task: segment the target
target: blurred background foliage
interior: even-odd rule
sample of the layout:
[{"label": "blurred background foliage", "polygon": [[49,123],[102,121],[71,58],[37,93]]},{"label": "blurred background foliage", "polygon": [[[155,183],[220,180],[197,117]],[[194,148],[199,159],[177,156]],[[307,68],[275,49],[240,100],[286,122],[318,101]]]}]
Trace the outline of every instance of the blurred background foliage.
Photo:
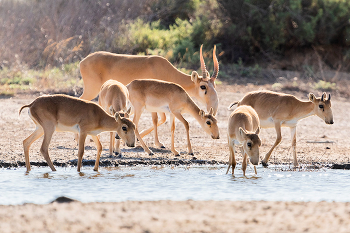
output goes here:
[{"label": "blurred background foliage", "polygon": [[[346,0],[117,0],[113,1],[105,0],[0,0],[0,85],[12,85],[35,82],[46,83],[45,78],[58,75],[79,75],[79,71],[76,71],[78,62],[90,53],[101,50],[117,53],[136,54],[157,54],[165,57],[171,62],[184,69],[199,69],[199,45],[204,44],[204,54],[208,67],[212,67],[211,59],[213,46],[217,46],[220,63],[231,72],[243,76],[248,74],[259,75],[260,70],[265,68],[287,70],[304,70],[308,75],[322,77],[327,69],[348,72],[350,68],[350,1]],[[26,80],[13,80],[21,75],[26,76]],[[43,70],[39,75],[31,70]],[[71,85],[77,85],[78,79]]]}]

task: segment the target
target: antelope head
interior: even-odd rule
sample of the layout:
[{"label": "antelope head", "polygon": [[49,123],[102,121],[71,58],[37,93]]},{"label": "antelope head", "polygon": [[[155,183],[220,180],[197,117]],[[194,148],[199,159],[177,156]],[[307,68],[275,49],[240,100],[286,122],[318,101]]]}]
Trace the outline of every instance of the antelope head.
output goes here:
[{"label": "antelope head", "polygon": [[122,117],[120,113],[118,112],[116,113],[115,114],[115,119],[118,124],[118,126],[116,130],[121,139],[123,139],[126,144],[130,147],[134,147],[135,145],[135,131],[136,127],[134,123],[129,119],[126,117]]},{"label": "antelope head", "polygon": [[209,113],[206,113],[202,110],[199,111],[199,114],[201,118],[201,122],[200,120],[199,122],[206,133],[210,134],[213,139],[219,139],[219,130],[217,125],[217,121],[215,117],[213,115],[214,111],[213,108],[210,108]]},{"label": "antelope head", "polygon": [[240,127],[239,130],[240,136],[243,140],[243,148],[244,152],[248,155],[250,160],[253,165],[258,165],[259,163],[259,148],[261,145],[261,141],[258,134],[260,133],[260,127],[257,128],[256,132],[248,132],[244,130],[244,129]]},{"label": "antelope head", "polygon": [[332,95],[328,94],[328,98],[326,93],[323,93],[321,97],[317,98],[313,93],[309,93],[309,99],[314,105],[314,110],[316,115],[325,121],[326,124],[332,124],[334,123],[333,118],[333,116],[331,108],[331,96]]},{"label": "antelope head", "polygon": [[201,103],[206,104],[207,110],[208,112],[212,107],[213,109],[213,115],[215,116],[217,112],[218,108],[218,98],[217,93],[215,89],[216,85],[215,86],[215,81],[218,75],[219,69],[219,64],[216,55],[216,46],[214,46],[213,55],[214,67],[214,71],[212,76],[210,78],[210,75],[206,68],[202,52],[202,50],[203,44],[200,49],[200,60],[201,66],[202,76],[198,76],[200,75],[195,71],[192,72],[191,79],[195,84],[196,92],[195,90],[196,96],[196,97]]}]

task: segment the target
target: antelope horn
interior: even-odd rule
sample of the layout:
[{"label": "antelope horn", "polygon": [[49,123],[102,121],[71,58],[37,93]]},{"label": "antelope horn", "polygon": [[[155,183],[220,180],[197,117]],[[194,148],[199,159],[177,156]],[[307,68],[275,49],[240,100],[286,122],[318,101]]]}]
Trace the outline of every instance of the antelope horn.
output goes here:
[{"label": "antelope horn", "polygon": [[206,78],[207,72],[203,56],[202,51],[203,43],[200,48],[200,61],[201,65],[202,77],[204,79]]},{"label": "antelope horn", "polygon": [[331,94],[328,95],[328,99],[330,102],[331,98]]},{"label": "antelope horn", "polygon": [[211,77],[211,81],[212,79],[213,81],[217,78],[219,70],[219,65],[216,55],[216,45],[214,45],[213,54],[214,69],[213,73]]},{"label": "antelope horn", "polygon": [[326,95],[326,93],[323,93],[321,97],[321,101],[324,101],[324,99]]}]

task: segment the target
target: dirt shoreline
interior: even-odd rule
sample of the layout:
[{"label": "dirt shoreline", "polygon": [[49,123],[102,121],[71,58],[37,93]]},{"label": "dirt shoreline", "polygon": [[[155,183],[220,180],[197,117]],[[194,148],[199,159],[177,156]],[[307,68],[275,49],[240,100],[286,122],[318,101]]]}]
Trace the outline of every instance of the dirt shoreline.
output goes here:
[{"label": "dirt shoreline", "polygon": [[29,204],[13,206],[0,206],[0,226],[1,232],[257,232],[261,233],[302,232],[350,232],[350,203],[328,202],[303,202],[237,201],[169,201],[131,201],[111,203],[89,203],[73,202],[60,204],[56,202],[44,205]]}]

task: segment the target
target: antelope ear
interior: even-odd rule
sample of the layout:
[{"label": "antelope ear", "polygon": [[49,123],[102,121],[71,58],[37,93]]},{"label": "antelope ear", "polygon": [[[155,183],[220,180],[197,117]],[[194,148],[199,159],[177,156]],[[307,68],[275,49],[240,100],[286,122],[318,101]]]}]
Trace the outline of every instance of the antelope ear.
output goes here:
[{"label": "antelope ear", "polygon": [[115,115],[115,119],[116,121],[120,121],[121,119],[119,112],[116,112]]},{"label": "antelope ear", "polygon": [[259,126],[256,131],[255,134],[259,134],[260,132],[260,126]]},{"label": "antelope ear", "polygon": [[200,109],[199,114],[201,117],[202,119],[205,115],[205,113],[202,109],[201,111]]},{"label": "antelope ear", "polygon": [[313,102],[317,99],[316,98],[314,94],[313,93],[309,93],[309,95],[308,96],[310,101]]},{"label": "antelope ear", "polygon": [[130,106],[126,113],[126,117],[129,118],[131,112],[131,108]]},{"label": "antelope ear", "polygon": [[242,137],[246,137],[246,133],[247,134],[245,130],[241,127],[239,127],[239,132]]},{"label": "antelope ear", "polygon": [[191,75],[191,80],[195,83],[199,82],[199,76],[197,72],[195,71],[193,71]]}]

